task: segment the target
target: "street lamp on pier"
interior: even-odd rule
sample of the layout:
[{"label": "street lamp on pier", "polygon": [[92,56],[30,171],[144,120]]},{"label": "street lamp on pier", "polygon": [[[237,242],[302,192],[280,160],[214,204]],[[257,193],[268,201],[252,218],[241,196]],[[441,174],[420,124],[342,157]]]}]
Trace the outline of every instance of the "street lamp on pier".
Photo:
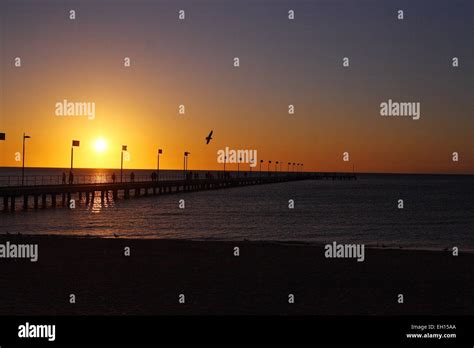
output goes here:
[{"label": "street lamp on pier", "polygon": [[23,139],[22,156],[22,186],[24,186],[24,179],[25,161],[25,145],[26,139],[30,139],[32,137],[28,135],[27,136],[24,132],[23,134]]},{"label": "street lamp on pier", "polygon": [[121,156],[121,166],[120,177],[120,181],[123,182],[123,156],[124,150],[126,153],[127,149],[127,145],[122,145]]},{"label": "street lamp on pier", "polygon": [[188,157],[190,154],[190,152],[186,151],[184,153],[184,176],[186,180],[186,176],[188,168]]},{"label": "street lamp on pier", "polygon": [[164,153],[162,149],[158,149],[157,160],[157,181],[161,180],[160,179],[160,154]]}]

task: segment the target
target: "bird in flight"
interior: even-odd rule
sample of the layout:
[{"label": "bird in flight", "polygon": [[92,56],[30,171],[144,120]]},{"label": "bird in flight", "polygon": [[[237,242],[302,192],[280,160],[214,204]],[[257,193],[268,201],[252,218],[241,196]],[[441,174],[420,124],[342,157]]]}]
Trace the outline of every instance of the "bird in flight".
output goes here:
[{"label": "bird in flight", "polygon": [[212,129],[209,134],[205,139],[206,139],[206,144],[209,144],[212,139],[213,131]]}]

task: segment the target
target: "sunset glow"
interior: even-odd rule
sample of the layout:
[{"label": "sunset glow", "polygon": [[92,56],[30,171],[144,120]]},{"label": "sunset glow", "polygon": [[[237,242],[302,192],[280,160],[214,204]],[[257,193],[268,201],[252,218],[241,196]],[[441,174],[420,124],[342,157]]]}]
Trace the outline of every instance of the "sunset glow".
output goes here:
[{"label": "sunset glow", "polygon": [[[68,167],[70,141],[77,138],[82,144],[75,159],[76,168],[120,168],[121,145],[127,143],[131,158],[126,167],[141,169],[156,168],[156,149],[165,149],[160,163],[163,169],[182,169],[183,151],[190,151],[189,169],[222,169],[216,158],[218,151],[227,148],[257,150],[259,160],[303,163],[306,171],[410,172],[415,173],[474,173],[474,121],[469,94],[472,90],[472,53],[467,50],[469,38],[457,34],[469,31],[463,20],[443,27],[430,22],[424,31],[415,31],[416,22],[407,21],[404,25],[385,25],[388,13],[381,7],[373,14],[370,6],[348,2],[341,13],[335,4],[321,13],[316,2],[305,3],[313,17],[300,16],[292,25],[282,14],[288,12],[285,4],[268,7],[264,1],[249,7],[235,1],[223,6],[189,3],[189,12],[198,14],[185,23],[178,23],[169,15],[176,12],[173,2],[139,2],[133,7],[120,3],[110,7],[101,1],[93,6],[82,3],[78,8],[83,15],[74,23],[66,22],[57,14],[64,10],[54,2],[39,4],[33,1],[27,11],[40,11],[44,16],[28,17],[25,8],[10,1],[5,9],[4,25],[9,31],[4,43],[3,99],[0,131],[6,132],[8,141],[0,145],[0,166],[21,166],[14,154],[21,151],[23,131],[30,135],[26,165],[30,167]],[[380,103],[388,100],[420,102],[421,118],[380,117]],[[436,4],[425,10],[427,18],[441,9]],[[451,47],[453,40],[460,41],[453,50],[439,53],[439,47]],[[343,55],[351,55],[351,67],[342,67]],[[451,67],[451,58],[455,53],[460,59],[459,68]],[[22,68],[15,67],[12,60],[21,55]],[[79,54],[71,49],[71,42],[77,47],[88,47]],[[213,128],[213,141],[206,145],[205,138]],[[461,17],[470,12],[452,7]],[[240,57],[240,67],[233,67],[234,57]],[[349,161],[343,161],[344,152],[350,153]],[[294,105],[294,114],[287,112],[290,104]],[[459,161],[452,160],[454,152],[459,153]],[[426,66],[425,59],[434,59],[434,63]],[[369,12],[374,21],[364,20]],[[386,37],[394,38],[395,42],[385,42]],[[237,166],[229,164],[229,169],[237,170]],[[134,25],[137,17],[142,25]],[[315,38],[307,33],[319,33]]]},{"label": "sunset glow", "polygon": [[99,153],[105,152],[107,148],[107,144],[105,140],[102,138],[100,138],[95,141],[94,146],[95,151]]}]

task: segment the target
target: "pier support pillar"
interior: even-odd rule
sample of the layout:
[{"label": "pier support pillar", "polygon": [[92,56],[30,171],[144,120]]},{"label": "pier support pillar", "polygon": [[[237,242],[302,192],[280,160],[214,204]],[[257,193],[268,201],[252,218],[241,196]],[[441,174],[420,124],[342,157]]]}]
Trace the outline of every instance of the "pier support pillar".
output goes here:
[{"label": "pier support pillar", "polygon": [[57,204],[57,200],[56,193],[55,193],[51,194],[51,196],[52,208],[56,208]]},{"label": "pier support pillar", "polygon": [[42,209],[45,209],[46,207],[46,194],[42,194]]},{"label": "pier support pillar", "polygon": [[25,210],[25,212],[28,208],[28,197],[29,199],[28,195],[24,195],[23,198],[23,210]]},{"label": "pier support pillar", "polygon": [[128,189],[124,189],[124,197],[125,199],[129,199],[130,195],[130,190]]},{"label": "pier support pillar", "polygon": [[117,190],[113,190],[113,199],[116,200],[118,199],[118,194]]},{"label": "pier support pillar", "polygon": [[4,196],[3,199],[3,210],[6,211],[8,210],[8,196]]},{"label": "pier support pillar", "polygon": [[11,212],[14,212],[15,210],[15,201],[16,197],[15,196],[11,196],[10,208]]},{"label": "pier support pillar", "polygon": [[34,197],[34,209],[38,209],[38,199],[39,199],[38,195],[35,194]]}]

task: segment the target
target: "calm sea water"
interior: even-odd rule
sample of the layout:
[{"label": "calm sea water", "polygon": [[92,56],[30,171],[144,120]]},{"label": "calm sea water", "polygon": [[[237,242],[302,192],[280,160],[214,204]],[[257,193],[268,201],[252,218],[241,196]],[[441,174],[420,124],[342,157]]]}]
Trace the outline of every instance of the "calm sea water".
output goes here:
[{"label": "calm sea water", "polygon": [[[1,214],[0,233],[83,235],[110,237],[115,233],[122,237],[139,238],[164,238],[206,240],[255,240],[278,241],[361,243],[376,246],[428,249],[442,249],[456,245],[462,250],[474,251],[474,176],[412,175],[367,175],[359,175],[358,181],[306,181],[159,196],[115,201],[111,198],[103,206],[97,198],[93,206],[78,205],[74,210],[63,208]],[[30,170],[28,174],[58,175],[63,170],[51,169]],[[94,171],[82,170],[78,174],[111,174],[106,170]],[[15,169],[0,169],[0,175],[18,175]],[[178,199],[185,199],[185,209],[178,209]],[[404,209],[397,209],[397,199],[404,199]],[[287,202],[292,198],[295,202],[295,209],[289,209]],[[170,177],[181,173],[169,171]],[[135,172],[147,176],[149,172]]]}]

